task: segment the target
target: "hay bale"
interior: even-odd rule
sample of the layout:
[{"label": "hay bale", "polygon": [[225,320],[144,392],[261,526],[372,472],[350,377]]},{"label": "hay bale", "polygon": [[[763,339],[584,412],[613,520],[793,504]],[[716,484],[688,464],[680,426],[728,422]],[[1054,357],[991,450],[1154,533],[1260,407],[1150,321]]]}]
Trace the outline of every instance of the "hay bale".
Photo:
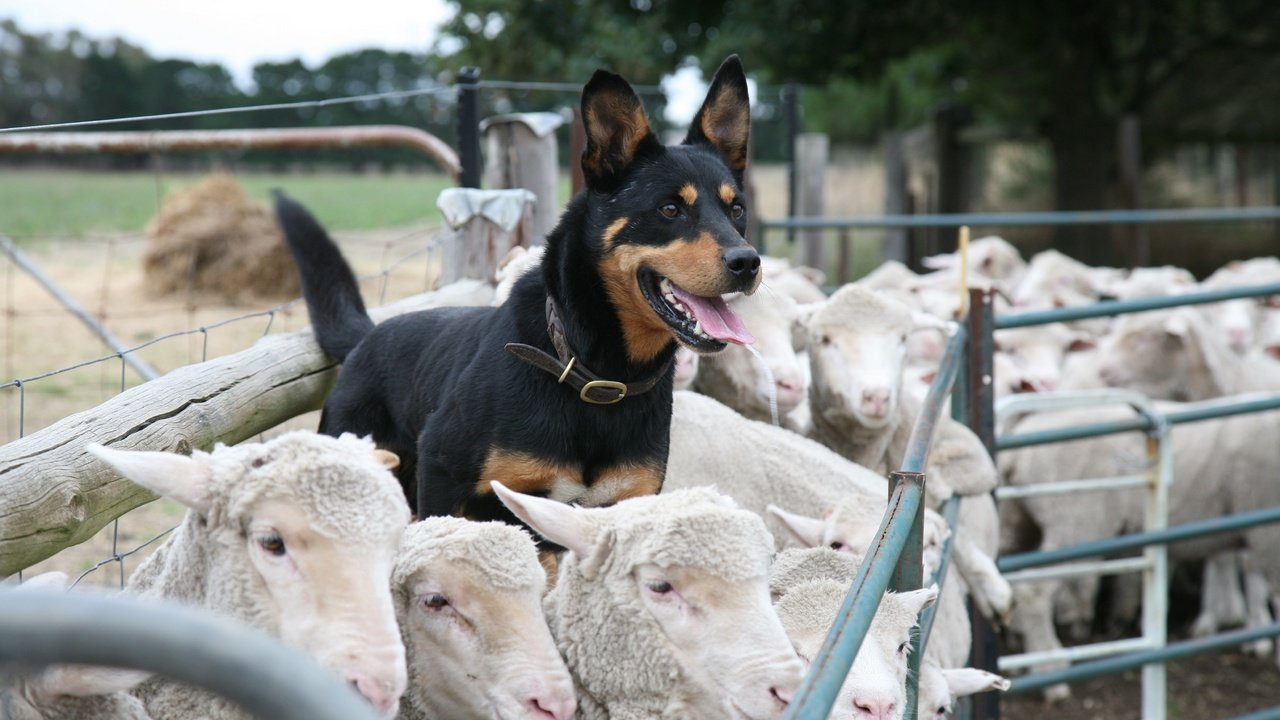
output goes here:
[{"label": "hay bale", "polygon": [[156,295],[199,293],[211,295],[231,304],[238,304],[263,299],[279,300],[300,296],[298,273],[271,211],[248,196],[230,174],[214,173],[193,187],[169,193],[147,228],[148,245],[143,259],[147,290]]}]

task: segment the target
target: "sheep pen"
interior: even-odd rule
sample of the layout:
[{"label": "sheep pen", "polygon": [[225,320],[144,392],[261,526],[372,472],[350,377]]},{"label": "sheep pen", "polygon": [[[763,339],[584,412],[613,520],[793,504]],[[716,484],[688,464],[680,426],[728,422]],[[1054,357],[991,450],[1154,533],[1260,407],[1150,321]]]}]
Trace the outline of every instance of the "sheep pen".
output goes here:
[{"label": "sheep pen", "polygon": [[[209,362],[222,364],[203,365],[184,374],[180,369],[173,379],[179,383],[176,387],[180,392],[172,398],[188,392],[192,395],[187,400],[166,406],[160,411],[149,410],[125,420],[113,421],[119,431],[125,429],[132,431],[145,424],[145,431],[156,433],[155,438],[166,432],[171,433],[166,439],[176,443],[165,447],[176,448],[185,447],[208,447],[216,436],[232,443],[235,438],[250,439],[269,426],[276,416],[270,414],[277,411],[267,407],[262,417],[255,417],[252,424],[241,427],[234,432],[243,433],[238,436],[234,433],[220,435],[219,423],[233,424],[240,421],[232,416],[222,417],[221,406],[230,399],[239,397],[238,393],[244,392],[244,399],[232,402],[242,411],[258,413],[259,409],[255,407],[259,402],[269,407],[273,402],[274,393],[279,393],[278,397],[291,396],[319,397],[323,395],[331,378],[333,370],[302,362],[299,372],[300,379],[276,386],[277,379],[273,379],[264,386],[245,384],[241,378],[230,380],[205,376],[215,368],[227,368],[247,360],[255,363],[269,359],[274,363],[286,359],[285,366],[294,362],[294,358],[302,358],[306,353],[294,355],[293,350],[281,351],[282,346],[266,344],[259,355],[216,359]],[[101,503],[111,511],[120,507],[118,498],[103,499],[103,491],[94,490],[72,496],[85,498],[87,503]],[[118,407],[108,404],[97,407],[90,411],[93,415],[92,419],[100,421],[104,417],[120,417],[113,414]],[[90,522],[84,524],[68,537],[80,538],[91,532],[93,512],[89,512]],[[1241,676],[1248,674],[1260,674],[1259,669],[1254,666],[1232,665]],[[175,432],[171,423],[181,424],[188,421],[197,427],[189,433],[185,430]],[[297,327],[306,322],[305,313],[289,319],[288,327]],[[1212,657],[1185,664],[1189,667],[1207,668]],[[1096,688],[1086,692],[1098,693],[1097,697],[1104,697],[1106,692],[1095,683],[1084,687]],[[190,392],[212,387],[217,393],[212,395]],[[195,404],[181,409],[177,406],[198,397],[207,399],[196,400]],[[1010,697],[1004,701],[1017,708],[1022,700]],[[112,554],[115,550],[101,550],[97,557],[102,557]],[[1200,690],[1208,694],[1216,694],[1199,683]],[[128,407],[132,410],[141,409],[132,400]],[[236,386],[225,392],[218,382],[224,386],[230,384]],[[1185,678],[1183,673],[1175,671],[1174,678]],[[0,451],[0,457],[13,448],[6,447]],[[132,503],[136,498],[127,498],[124,503]],[[86,504],[84,508],[91,509],[99,506]],[[172,417],[160,417],[172,412]],[[158,508],[159,504],[146,506]],[[211,384],[203,384],[207,378]],[[192,439],[197,437],[206,438],[202,440]],[[219,354],[216,350],[210,356]],[[44,510],[34,510],[36,514]],[[1180,667],[1172,664],[1171,668]],[[210,409],[219,408],[216,412]]]}]

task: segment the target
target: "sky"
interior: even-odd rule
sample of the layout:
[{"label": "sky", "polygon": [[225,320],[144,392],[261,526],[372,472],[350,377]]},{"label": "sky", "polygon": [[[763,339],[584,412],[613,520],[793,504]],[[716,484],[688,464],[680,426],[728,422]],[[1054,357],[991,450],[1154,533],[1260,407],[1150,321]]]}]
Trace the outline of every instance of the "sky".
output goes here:
[{"label": "sky", "polygon": [[378,47],[388,50],[426,50],[436,37],[437,28],[453,14],[443,0],[360,0],[356,3],[336,3],[328,9],[322,3],[291,0],[223,0],[196,2],[189,0],[0,0],[0,18],[12,17],[24,31],[64,31],[75,27],[91,37],[119,36],[157,56],[219,62],[227,66],[241,85],[249,85],[253,64],[299,57],[312,66],[338,53],[368,47]]},{"label": "sky", "polygon": [[[357,4],[335,3],[329,11],[321,3],[292,0],[224,0],[196,2],[189,0],[0,0],[0,18],[12,18],[26,32],[60,32],[75,28],[92,37],[118,36],[158,57],[223,63],[241,86],[249,89],[253,64],[265,61],[280,61],[300,57],[311,67],[338,53],[369,47],[391,50],[426,51],[435,39],[439,28],[453,13],[443,0],[358,0]],[[669,102],[665,115],[672,122],[687,123],[696,111],[707,88],[699,70],[687,68],[663,79]]]}]

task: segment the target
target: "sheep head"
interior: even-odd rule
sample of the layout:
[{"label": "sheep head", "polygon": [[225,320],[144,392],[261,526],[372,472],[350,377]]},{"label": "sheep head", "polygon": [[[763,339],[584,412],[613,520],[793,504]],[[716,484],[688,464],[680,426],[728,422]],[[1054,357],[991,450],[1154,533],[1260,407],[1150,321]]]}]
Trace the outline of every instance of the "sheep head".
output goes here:
[{"label": "sheep head", "polygon": [[486,720],[570,720],[576,708],[572,680],[553,642],[541,605],[547,582],[532,538],[521,529],[499,522],[478,523],[451,517],[433,517],[408,527],[392,576],[397,612],[408,656],[411,701],[429,717]]},{"label": "sheep head", "polygon": [[840,424],[853,423],[869,428],[886,427],[897,413],[901,391],[906,340],[917,325],[910,308],[879,293],[854,285],[845,285],[818,307],[806,306],[809,312],[804,322],[805,344],[809,352],[812,375],[810,394],[815,415]]},{"label": "sheep head", "polygon": [[[917,625],[919,612],[937,600],[937,587],[925,589],[899,593],[886,593],[879,606],[830,715],[835,720],[902,720],[905,703],[905,683],[911,630]],[[779,597],[775,606],[788,636],[806,665],[815,659],[846,597],[861,560],[823,548],[786,551],[779,556],[779,565],[786,568],[771,580]]]},{"label": "sheep head", "polygon": [[586,695],[610,711],[614,705],[641,702],[662,705],[649,711],[665,717],[751,718],[779,718],[801,679],[801,667],[771,607],[766,583],[774,545],[759,516],[736,507],[731,499],[705,488],[626,500],[610,508],[584,509],[510,491],[495,482],[494,487],[505,505],[542,536],[569,549],[561,561],[559,580],[547,601],[555,638]]},{"label": "sheep head", "polygon": [[352,435],[333,438],[308,432],[290,432],[267,442],[216,447],[212,453],[196,452],[189,457],[167,452],[125,451],[91,445],[86,449],[134,482],[188,506],[188,520],[169,542],[195,543],[205,561],[202,583],[203,600],[211,610],[234,616],[274,635],[337,671],[383,712],[393,712],[406,685],[404,653],[392,606],[389,583],[394,557],[410,515],[403,493],[387,466],[394,465],[394,455]]}]

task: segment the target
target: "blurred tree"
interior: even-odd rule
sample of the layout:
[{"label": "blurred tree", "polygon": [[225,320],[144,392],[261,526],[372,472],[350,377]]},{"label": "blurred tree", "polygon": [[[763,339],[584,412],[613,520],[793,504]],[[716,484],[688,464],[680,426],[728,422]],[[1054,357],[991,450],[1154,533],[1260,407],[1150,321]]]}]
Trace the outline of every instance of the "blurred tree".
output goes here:
[{"label": "blurred tree", "polygon": [[[1156,135],[1188,125],[1188,112],[1201,124],[1217,121],[1216,132],[1248,131],[1255,118],[1243,108],[1277,107],[1280,4],[1272,0],[1058,0],[1040,3],[1014,3],[980,0],[715,0],[710,2],[659,4],[652,8],[668,31],[699,28],[700,41],[681,42],[708,60],[732,50],[746,54],[750,66],[764,78],[823,85],[836,80],[875,81],[897,62],[924,53],[937,55],[943,69],[941,91],[974,108],[980,118],[1008,128],[1022,128],[1045,138],[1053,150],[1056,205],[1062,210],[1105,208],[1115,167],[1117,122],[1126,115],[1137,115]],[[1063,237],[1078,241],[1079,233],[1066,228]]]}]

